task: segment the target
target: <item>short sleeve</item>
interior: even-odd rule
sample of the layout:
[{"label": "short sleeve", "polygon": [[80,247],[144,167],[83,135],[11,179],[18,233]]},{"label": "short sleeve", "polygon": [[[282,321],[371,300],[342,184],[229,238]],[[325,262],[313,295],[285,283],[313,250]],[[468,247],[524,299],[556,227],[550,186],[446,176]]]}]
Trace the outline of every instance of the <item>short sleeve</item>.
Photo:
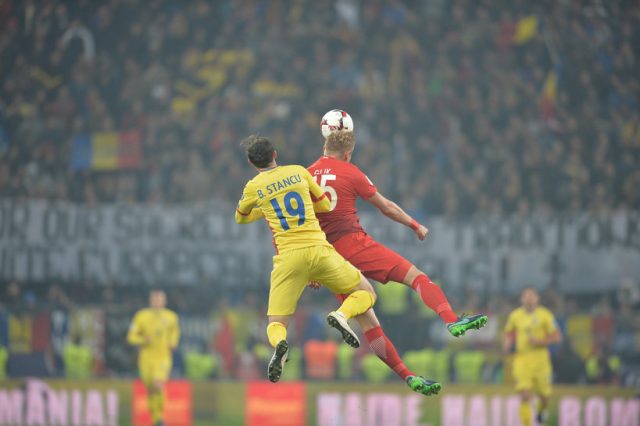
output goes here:
[{"label": "short sleeve", "polygon": [[370,198],[377,193],[377,189],[375,185],[371,181],[359,168],[355,168],[354,179],[354,185],[357,195],[366,200]]}]

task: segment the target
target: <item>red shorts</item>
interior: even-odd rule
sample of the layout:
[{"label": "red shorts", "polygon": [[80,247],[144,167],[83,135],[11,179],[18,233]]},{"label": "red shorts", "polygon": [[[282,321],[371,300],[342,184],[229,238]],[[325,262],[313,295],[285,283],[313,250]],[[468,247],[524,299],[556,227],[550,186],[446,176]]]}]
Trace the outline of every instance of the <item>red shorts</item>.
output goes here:
[{"label": "red shorts", "polygon": [[397,253],[377,242],[363,232],[347,234],[333,243],[334,248],[347,260],[354,266],[362,272],[365,277],[379,282],[384,284],[389,281],[402,282],[413,264]]}]

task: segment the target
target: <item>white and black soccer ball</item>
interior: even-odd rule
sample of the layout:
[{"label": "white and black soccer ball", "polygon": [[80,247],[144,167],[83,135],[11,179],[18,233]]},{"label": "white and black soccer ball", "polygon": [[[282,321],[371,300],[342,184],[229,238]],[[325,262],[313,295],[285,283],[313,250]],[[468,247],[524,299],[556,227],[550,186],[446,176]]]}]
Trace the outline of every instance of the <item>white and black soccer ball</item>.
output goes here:
[{"label": "white and black soccer ball", "polygon": [[329,111],[322,117],[321,124],[321,130],[322,134],[325,139],[334,131],[346,130],[350,131],[354,131],[354,124],[352,119],[350,115],[345,111],[337,109]]}]

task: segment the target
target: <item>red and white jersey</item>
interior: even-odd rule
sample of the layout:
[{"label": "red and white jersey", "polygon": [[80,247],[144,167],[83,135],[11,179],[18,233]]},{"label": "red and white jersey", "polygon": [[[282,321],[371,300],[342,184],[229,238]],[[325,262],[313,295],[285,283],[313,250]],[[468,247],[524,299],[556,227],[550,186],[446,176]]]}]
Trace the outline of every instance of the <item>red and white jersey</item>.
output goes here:
[{"label": "red and white jersey", "polygon": [[315,213],[325,234],[331,244],[346,234],[357,232],[364,232],[357,214],[356,201],[358,196],[366,200],[373,196],[377,192],[377,188],[359,168],[351,163],[325,156],[323,156],[307,168],[331,200],[331,211],[326,213]]}]

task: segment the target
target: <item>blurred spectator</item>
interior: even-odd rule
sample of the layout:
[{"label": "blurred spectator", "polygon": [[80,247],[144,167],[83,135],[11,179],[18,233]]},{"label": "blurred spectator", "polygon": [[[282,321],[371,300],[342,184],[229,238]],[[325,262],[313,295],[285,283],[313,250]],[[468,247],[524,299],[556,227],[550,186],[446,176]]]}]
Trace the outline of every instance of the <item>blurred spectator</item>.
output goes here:
[{"label": "blurred spectator", "polygon": [[576,351],[573,344],[569,338],[565,337],[560,347],[555,353],[554,362],[555,381],[559,383],[582,383],[585,379],[585,364]]},{"label": "blurred spectator", "polygon": [[65,376],[68,378],[79,379],[86,379],[92,377],[93,363],[93,357],[91,348],[88,346],[83,344],[80,337],[75,336],[64,346],[63,356],[65,372]]},{"label": "blurred spectator", "polygon": [[4,380],[6,377],[8,359],[9,355],[7,350],[4,346],[0,345],[0,379]]},{"label": "blurred spectator", "polygon": [[6,287],[5,292],[5,297],[3,297],[3,304],[7,307],[13,310],[17,310],[23,306],[22,295],[22,291],[19,283],[15,281],[11,281]]},{"label": "blurred spectator", "polygon": [[597,348],[596,352],[589,357],[586,362],[586,370],[588,382],[594,384],[615,384],[619,383],[619,375],[621,363],[619,357],[610,353],[609,349],[607,347]]}]

